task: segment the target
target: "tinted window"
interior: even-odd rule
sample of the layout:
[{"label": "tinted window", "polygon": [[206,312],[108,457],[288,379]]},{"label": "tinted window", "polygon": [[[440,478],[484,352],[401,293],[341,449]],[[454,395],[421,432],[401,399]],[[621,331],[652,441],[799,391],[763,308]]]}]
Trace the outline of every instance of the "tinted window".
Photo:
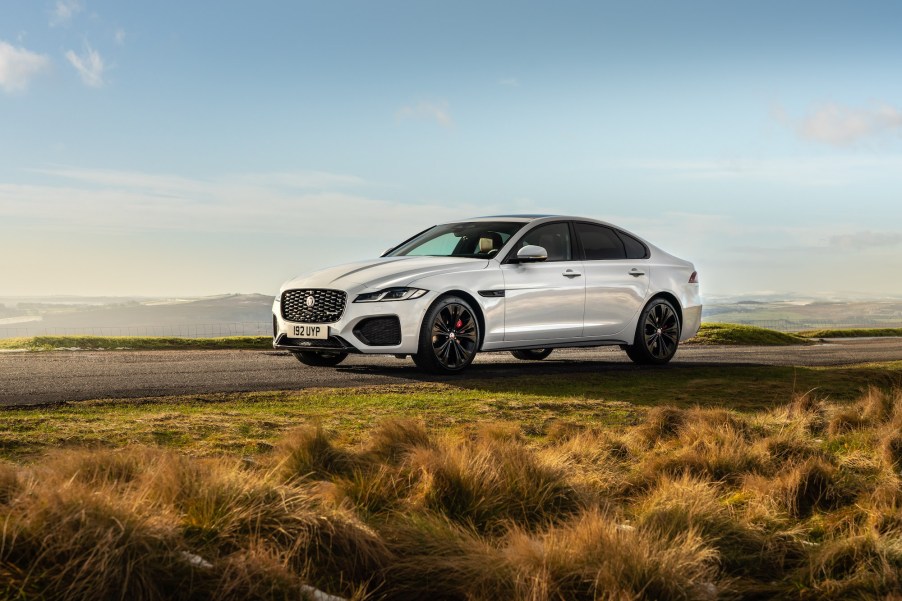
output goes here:
[{"label": "tinted window", "polygon": [[617,232],[624,244],[626,251],[626,257],[629,259],[642,259],[647,258],[648,254],[645,245],[638,240],[623,232]]},{"label": "tinted window", "polygon": [[548,257],[547,262],[572,260],[571,249],[570,230],[567,223],[555,223],[540,226],[526,233],[517,244],[512,256],[516,256],[516,251],[527,245],[535,245],[545,248]]},{"label": "tinted window", "polygon": [[576,230],[585,253],[585,260],[626,259],[626,253],[623,242],[612,229],[601,226],[583,223],[576,223]]}]

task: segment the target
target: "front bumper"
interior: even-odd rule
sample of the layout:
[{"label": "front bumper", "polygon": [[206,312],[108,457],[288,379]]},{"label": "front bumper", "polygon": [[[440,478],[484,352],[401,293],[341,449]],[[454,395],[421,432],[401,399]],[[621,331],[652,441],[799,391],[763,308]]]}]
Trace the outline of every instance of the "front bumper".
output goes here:
[{"label": "front bumper", "polygon": [[[281,295],[275,299],[273,306],[273,348],[295,352],[303,350],[343,352],[371,354],[412,354],[417,353],[420,325],[427,310],[436,295],[429,293],[418,299],[397,301],[360,303],[354,303],[355,294],[350,293],[342,317],[334,323],[322,324],[328,328],[328,340],[319,340],[292,338],[289,334],[297,323],[283,319],[281,312]],[[400,325],[400,343],[395,345],[379,345],[369,344],[354,332],[363,320],[376,317],[397,317]]]}]

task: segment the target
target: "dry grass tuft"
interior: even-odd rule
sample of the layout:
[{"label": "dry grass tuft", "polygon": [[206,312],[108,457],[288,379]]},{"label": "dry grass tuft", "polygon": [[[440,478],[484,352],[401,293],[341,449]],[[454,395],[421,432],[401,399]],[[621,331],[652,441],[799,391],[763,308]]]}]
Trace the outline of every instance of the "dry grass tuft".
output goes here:
[{"label": "dry grass tuft", "polygon": [[436,449],[419,449],[410,456],[410,468],[421,474],[417,494],[423,506],[458,522],[473,525],[478,531],[498,531],[510,522],[529,528],[536,527],[574,512],[579,508],[579,496],[576,490],[566,482],[565,473],[561,467],[544,462],[522,444],[483,439],[473,442],[447,443]]},{"label": "dry grass tuft", "polygon": [[393,419],[382,422],[372,433],[369,439],[368,452],[376,458],[391,464],[397,464],[407,453],[416,448],[433,448],[434,446],[422,420],[404,419]]},{"label": "dry grass tuft", "polygon": [[785,406],[746,414],[714,408],[652,409],[635,424],[618,427],[548,426],[546,438],[526,437],[518,424],[492,424],[437,436],[414,420],[388,420],[351,447],[314,426],[293,430],[270,452],[247,462],[231,456],[201,458],[153,447],[58,451],[25,465],[0,463],[0,597],[31,599],[302,599],[315,589],[352,599],[511,599],[521,601],[556,601],[563,599],[872,598],[902,596],[902,442],[899,391],[866,390],[851,408],[801,394]]},{"label": "dry grass tuft", "polygon": [[276,446],[275,451],[283,475],[286,479],[311,478],[327,479],[331,476],[351,474],[356,466],[355,456],[346,450],[334,446],[330,437],[321,426],[304,426],[288,432]]}]

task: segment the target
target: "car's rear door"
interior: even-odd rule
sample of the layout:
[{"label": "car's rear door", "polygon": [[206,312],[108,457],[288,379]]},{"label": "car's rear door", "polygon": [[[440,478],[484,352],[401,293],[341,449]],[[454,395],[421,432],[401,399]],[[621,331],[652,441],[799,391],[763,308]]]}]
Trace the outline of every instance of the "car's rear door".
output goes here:
[{"label": "car's rear door", "polygon": [[[624,233],[602,225],[584,222],[574,222],[574,227],[582,254],[586,294],[585,317],[583,335],[587,338],[599,338],[610,337],[623,332],[642,308],[649,287],[650,271],[647,248],[639,241]],[[632,338],[632,332],[625,332],[624,340]]]},{"label": "car's rear door", "polygon": [[[579,339],[582,335],[585,298],[585,287],[582,262],[576,258],[577,251],[569,222],[561,221],[538,225],[525,233],[502,264],[501,269],[505,284],[505,342],[512,341],[528,343],[562,342]],[[546,261],[533,263],[515,263],[516,251],[527,245],[535,245],[544,247],[549,255]]]}]

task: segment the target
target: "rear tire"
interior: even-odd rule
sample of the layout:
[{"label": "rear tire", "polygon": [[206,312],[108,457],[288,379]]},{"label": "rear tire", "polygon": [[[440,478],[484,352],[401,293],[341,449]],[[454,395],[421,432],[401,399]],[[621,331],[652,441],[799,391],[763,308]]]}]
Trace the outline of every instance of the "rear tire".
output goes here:
[{"label": "rear tire", "polygon": [[346,359],[349,354],[345,352],[315,351],[300,351],[293,354],[299,362],[305,365],[317,367],[332,367],[336,366]]},{"label": "rear tire", "polygon": [[678,314],[670,302],[662,298],[658,298],[651,301],[642,311],[638,321],[633,345],[624,346],[627,355],[634,363],[643,364],[661,365],[668,363],[676,353],[679,343],[681,328]]},{"label": "rear tire", "polygon": [[418,352],[412,356],[414,363],[421,369],[432,374],[460,374],[473,360],[478,349],[480,337],[479,324],[475,311],[469,303],[461,297],[448,296],[439,299],[427,311],[422,323],[418,343]]},{"label": "rear tire", "polygon": [[511,354],[516,358],[522,360],[528,360],[537,361],[542,360],[549,356],[554,349],[548,348],[543,349],[537,349],[519,350],[511,351]]}]

